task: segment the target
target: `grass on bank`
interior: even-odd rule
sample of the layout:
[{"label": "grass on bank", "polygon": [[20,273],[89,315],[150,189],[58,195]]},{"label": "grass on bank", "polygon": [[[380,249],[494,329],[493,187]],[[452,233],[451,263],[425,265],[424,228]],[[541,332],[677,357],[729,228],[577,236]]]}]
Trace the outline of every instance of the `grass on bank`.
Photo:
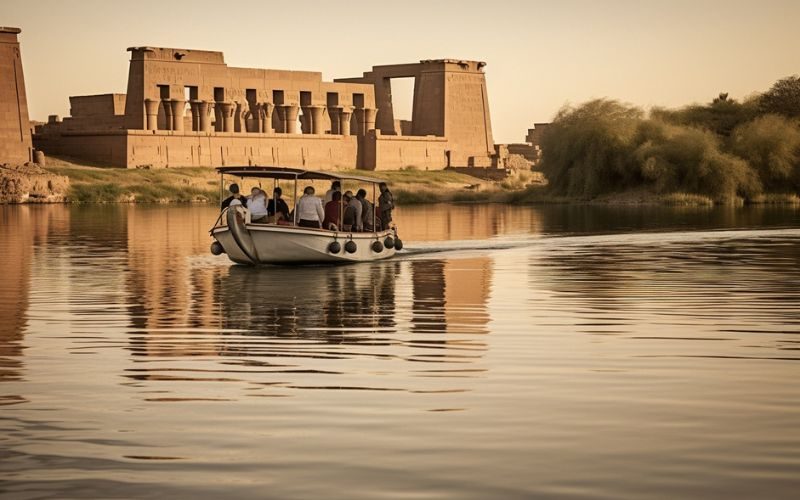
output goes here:
[{"label": "grass on bank", "polygon": [[218,202],[219,179],[212,169],[204,168],[160,169],[130,169],[91,167],[53,158],[48,158],[47,170],[70,178],[70,190],[67,197],[71,202],[88,203],[133,202],[155,203],[176,202]]},{"label": "grass on bank", "polygon": [[[143,203],[194,202],[219,203],[219,176],[212,167],[186,167],[167,169],[128,169],[97,166],[87,166],[64,159],[49,157],[47,170],[70,178],[69,201],[81,203],[99,203],[130,202]],[[426,171],[413,169],[373,172],[350,170],[342,172],[352,174],[386,179],[398,204],[413,204],[443,202],[477,202],[504,201],[509,192],[524,189],[528,183],[537,178],[535,174],[530,172],[515,173],[504,181],[497,183],[450,171]],[[316,181],[317,190],[328,188],[328,182]],[[244,191],[249,191],[249,183],[241,185]],[[226,184],[234,180],[227,177]]]}]

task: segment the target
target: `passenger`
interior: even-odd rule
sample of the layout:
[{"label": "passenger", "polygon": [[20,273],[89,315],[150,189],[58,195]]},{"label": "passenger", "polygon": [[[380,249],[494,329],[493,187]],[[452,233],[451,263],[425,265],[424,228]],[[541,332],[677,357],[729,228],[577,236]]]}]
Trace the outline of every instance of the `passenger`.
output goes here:
[{"label": "passenger", "polygon": [[362,209],[361,214],[362,230],[370,232],[374,230],[374,226],[373,224],[375,217],[374,218],[375,211],[373,203],[366,199],[366,191],[363,189],[359,189],[356,195],[357,200],[360,201]]},{"label": "passenger", "polygon": [[241,206],[247,207],[247,200],[245,197],[241,196],[238,184],[234,183],[230,185],[229,190],[232,195],[221,202],[221,209],[227,208],[230,206],[243,205]]},{"label": "passenger", "polygon": [[[364,219],[363,221],[364,206],[358,198],[358,196],[352,197],[352,193],[349,194],[351,195],[350,202],[347,206],[352,207],[355,212],[353,215],[355,218],[352,229],[354,231],[364,231]],[[364,195],[367,192],[362,189],[359,189],[358,192],[364,191]]]},{"label": "passenger", "polygon": [[268,215],[267,206],[267,197],[264,191],[257,187],[253,187],[251,191],[251,195],[249,196],[247,205],[250,212],[252,223],[266,223]]},{"label": "passenger", "polygon": [[346,191],[343,196],[343,202],[344,210],[342,218],[342,224],[341,229],[344,231],[352,231],[354,225],[356,220],[356,215],[355,208],[352,206],[350,204],[352,197],[352,191]]},{"label": "passenger", "polygon": [[324,203],[327,205],[328,202],[332,201],[334,192],[341,192],[341,184],[339,180],[336,180],[332,182],[331,188],[325,193]]},{"label": "passenger", "polygon": [[304,194],[297,202],[295,209],[298,221],[298,226],[303,227],[316,228],[320,228],[325,216],[323,207],[320,198],[314,196],[315,192],[313,186],[307,186],[304,190]]},{"label": "passenger", "polygon": [[[289,212],[289,208],[285,201],[281,198],[282,194],[282,191],[280,187],[276,187],[273,192],[273,199],[268,200],[267,208],[268,216],[276,218],[273,220],[277,223],[282,220],[287,221],[291,220]],[[276,212],[276,204],[277,206],[277,215]]]},{"label": "passenger", "polygon": [[394,207],[393,196],[385,182],[381,182],[379,185],[379,189],[381,193],[379,197],[379,221],[380,219],[382,229],[388,229],[392,220],[392,211]]},{"label": "passenger", "polygon": [[342,195],[341,191],[334,191],[332,195],[332,200],[326,203],[324,209],[325,217],[322,225],[323,229],[333,230],[330,225],[335,226],[338,230],[342,225],[341,219]]}]

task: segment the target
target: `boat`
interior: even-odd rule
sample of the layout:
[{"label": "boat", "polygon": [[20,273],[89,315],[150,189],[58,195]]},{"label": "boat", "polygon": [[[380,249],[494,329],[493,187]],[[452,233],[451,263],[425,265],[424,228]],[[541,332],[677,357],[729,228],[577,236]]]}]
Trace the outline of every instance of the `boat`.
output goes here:
[{"label": "boat", "polygon": [[[273,216],[265,223],[253,223],[248,210],[239,204],[222,210],[210,232],[212,238],[211,251],[214,255],[226,254],[234,263],[253,266],[272,264],[282,265],[340,263],[373,261],[391,258],[404,246],[399,236],[397,226],[393,224],[389,228],[367,232],[345,231],[334,225],[328,228],[311,228],[297,226],[296,210],[291,221],[276,220]],[[338,181],[372,186],[372,202],[375,207],[377,185],[385,180],[339,172],[330,172],[271,166],[228,166],[215,168],[220,175],[220,189],[223,194],[226,176],[260,184],[271,181],[276,188],[281,181],[292,183],[294,192],[291,204],[296,204],[299,183],[305,181]],[[373,227],[377,227],[377,219],[373,212]]]}]

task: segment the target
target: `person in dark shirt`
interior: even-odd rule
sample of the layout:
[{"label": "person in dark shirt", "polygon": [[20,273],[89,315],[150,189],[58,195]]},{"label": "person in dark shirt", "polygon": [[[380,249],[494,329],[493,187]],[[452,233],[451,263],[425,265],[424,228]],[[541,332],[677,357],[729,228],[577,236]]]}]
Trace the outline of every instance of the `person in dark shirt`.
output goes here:
[{"label": "person in dark shirt", "polygon": [[393,194],[389,191],[387,184],[382,181],[379,185],[379,189],[381,193],[379,197],[379,216],[382,228],[383,229],[388,229],[392,220],[392,211],[394,208]]},{"label": "person in dark shirt", "polygon": [[322,226],[323,229],[330,229],[330,225],[334,224],[338,230],[341,228],[341,221],[340,219],[342,203],[341,204],[342,194],[339,190],[332,193],[332,199],[324,206],[324,220]]},{"label": "person in dark shirt", "polygon": [[269,200],[267,210],[269,216],[276,216],[276,204],[277,206],[277,214],[278,216],[275,221],[282,220],[290,221],[291,220],[289,208],[285,201],[281,198],[282,190],[280,187],[276,187],[273,192],[273,197]]},{"label": "person in dark shirt", "polygon": [[375,221],[375,212],[373,203],[366,199],[367,192],[363,189],[359,189],[356,195],[356,199],[360,201],[362,207],[361,218],[363,229],[364,231],[369,232],[375,230],[373,222]]},{"label": "person in dark shirt", "polygon": [[233,194],[221,202],[221,209],[229,208],[234,200],[238,200],[232,205],[243,205],[246,209],[247,203],[246,197],[240,195],[240,190],[238,184],[234,183],[229,186],[229,191]]}]

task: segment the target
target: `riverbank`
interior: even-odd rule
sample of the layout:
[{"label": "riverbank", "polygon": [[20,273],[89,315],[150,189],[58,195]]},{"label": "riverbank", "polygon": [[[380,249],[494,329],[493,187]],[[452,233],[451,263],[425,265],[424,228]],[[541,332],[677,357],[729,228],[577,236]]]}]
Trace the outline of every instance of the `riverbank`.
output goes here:
[{"label": "riverbank", "polygon": [[[768,193],[747,201],[740,198],[716,199],[703,195],[681,192],[662,194],[647,188],[639,188],[604,194],[593,198],[584,198],[555,195],[548,188],[542,173],[516,170],[504,181],[489,181],[450,171],[424,171],[407,169],[398,171],[383,171],[373,174],[388,181],[398,204],[407,205],[446,202],[532,204],[646,205],[699,206],[759,204],[780,204],[800,206],[800,198],[796,194]],[[74,203],[219,203],[219,177],[215,170],[207,167],[164,169],[130,169],[110,168],[97,165],[85,165],[58,158],[48,158],[47,172],[69,179],[69,189],[63,201]],[[365,176],[373,173],[361,171],[350,171]]]},{"label": "riverbank", "polygon": [[[62,159],[48,158],[47,170],[55,174],[68,177],[71,183],[66,201],[77,203],[217,203],[219,199],[220,180],[214,169],[206,167],[165,169],[125,169],[83,165]],[[408,169],[397,171],[382,171],[374,173],[375,177],[386,178],[398,203],[404,205],[443,202],[505,202],[511,194],[523,192],[525,188],[535,184],[545,184],[542,175],[534,172],[515,172],[506,179],[499,182],[489,181],[450,171],[424,171]],[[356,171],[346,172],[372,176],[372,172]]]}]

